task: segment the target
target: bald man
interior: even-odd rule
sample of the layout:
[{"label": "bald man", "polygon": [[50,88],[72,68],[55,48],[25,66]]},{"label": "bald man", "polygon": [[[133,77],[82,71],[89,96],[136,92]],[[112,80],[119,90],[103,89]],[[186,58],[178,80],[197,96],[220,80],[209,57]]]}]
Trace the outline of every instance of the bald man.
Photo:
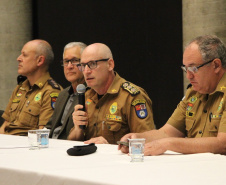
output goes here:
[{"label": "bald man", "polygon": [[0,129],[0,134],[27,135],[28,130],[36,129],[40,129],[44,127],[47,123],[53,112],[56,100],[60,91],[61,91],[61,87],[51,78],[48,71],[50,63],[54,60],[54,55],[52,49],[49,43],[43,40],[33,40],[26,43],[23,47],[20,55],[17,59],[18,63],[18,73],[28,78],[25,81],[17,85],[12,94],[6,109],[2,116],[5,120],[3,124]]},{"label": "bald man", "polygon": [[[86,100],[86,111],[80,111],[84,107],[81,105],[75,105],[73,116],[74,126],[68,138],[72,140],[83,140],[87,143],[94,143],[98,144],[105,143],[116,144],[124,134],[131,132],[141,132],[150,130],[155,128],[152,109],[152,103],[145,90],[120,77],[114,70],[115,64],[111,51],[105,44],[100,43],[96,43],[88,46],[83,52],[81,58],[81,69],[83,72],[86,83],[89,88],[85,94]],[[85,125],[86,129],[80,129],[79,125]]]}]

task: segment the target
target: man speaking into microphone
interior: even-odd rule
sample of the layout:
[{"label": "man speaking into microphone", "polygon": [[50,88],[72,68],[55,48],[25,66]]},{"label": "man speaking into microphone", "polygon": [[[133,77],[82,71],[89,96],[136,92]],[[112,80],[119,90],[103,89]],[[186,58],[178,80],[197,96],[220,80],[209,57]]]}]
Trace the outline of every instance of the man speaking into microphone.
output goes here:
[{"label": "man speaking into microphone", "polygon": [[[155,127],[153,119],[152,103],[145,90],[120,77],[114,70],[115,65],[111,51],[105,44],[97,43],[89,45],[85,48],[82,54],[80,63],[83,74],[88,87],[90,88],[85,92],[85,111],[81,110],[84,106],[79,104],[75,106],[73,116],[74,127],[71,131],[67,139],[74,140],[78,140],[83,141],[87,144],[91,143],[102,144],[106,143],[115,144],[127,133],[134,132],[142,132],[156,128]],[[81,125],[85,126],[83,130]]]}]

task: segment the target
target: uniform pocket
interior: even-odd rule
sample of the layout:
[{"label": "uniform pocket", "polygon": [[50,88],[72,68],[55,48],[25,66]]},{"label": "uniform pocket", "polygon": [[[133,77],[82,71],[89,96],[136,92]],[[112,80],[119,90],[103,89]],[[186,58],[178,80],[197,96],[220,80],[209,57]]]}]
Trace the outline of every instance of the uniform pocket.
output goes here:
[{"label": "uniform pocket", "polygon": [[122,127],[121,123],[117,122],[112,122],[114,121],[108,122],[108,121],[103,124],[105,125],[102,125],[102,136],[111,144],[116,144],[117,141],[122,137],[124,133],[122,131],[121,127]]},{"label": "uniform pocket", "polygon": [[121,123],[115,122],[107,122],[105,123],[108,130],[111,131],[115,132],[119,131],[121,127]]},{"label": "uniform pocket", "polygon": [[13,112],[17,109],[18,105],[18,103],[12,103],[11,107],[9,111],[12,113]]},{"label": "uniform pocket", "polygon": [[19,119],[21,124],[32,127],[37,127],[38,123],[39,113],[40,115],[40,109],[37,107],[31,105],[23,111],[20,115]]},{"label": "uniform pocket", "polygon": [[212,132],[217,132],[219,128],[219,126],[221,119],[212,119],[210,123],[209,121],[209,131]]},{"label": "uniform pocket", "polygon": [[17,111],[16,111],[18,107],[18,103],[12,103],[10,110],[9,109],[10,115],[10,122],[11,122],[15,121],[16,117],[16,115]]},{"label": "uniform pocket", "polygon": [[193,127],[195,123],[195,120],[193,119],[186,119],[186,125],[187,137],[191,137],[191,132]]}]

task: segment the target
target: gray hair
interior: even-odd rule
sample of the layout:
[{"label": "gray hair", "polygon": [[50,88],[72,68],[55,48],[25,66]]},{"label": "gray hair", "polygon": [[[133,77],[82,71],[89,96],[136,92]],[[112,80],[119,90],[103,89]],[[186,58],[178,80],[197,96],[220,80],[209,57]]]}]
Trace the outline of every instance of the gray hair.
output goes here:
[{"label": "gray hair", "polygon": [[219,58],[221,61],[223,68],[226,68],[226,48],[224,44],[217,36],[213,35],[203,35],[205,36],[201,36],[197,37],[190,42],[189,45],[192,43],[196,43],[199,47],[199,49],[201,53],[203,61],[206,62],[212,60],[216,58]]},{"label": "gray hair", "polygon": [[85,43],[81,42],[71,42],[67,44],[67,46],[66,44],[64,48],[63,55],[64,55],[65,50],[70,48],[77,47],[77,46],[80,47],[80,53],[81,55],[83,51],[87,46]]}]

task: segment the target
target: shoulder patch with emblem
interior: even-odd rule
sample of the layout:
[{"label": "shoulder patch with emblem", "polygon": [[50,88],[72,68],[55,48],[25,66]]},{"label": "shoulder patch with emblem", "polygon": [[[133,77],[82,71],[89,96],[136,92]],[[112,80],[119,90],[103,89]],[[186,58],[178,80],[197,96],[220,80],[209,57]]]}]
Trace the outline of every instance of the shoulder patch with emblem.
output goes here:
[{"label": "shoulder patch with emblem", "polygon": [[124,82],[121,87],[125,90],[126,90],[133,96],[134,96],[140,93],[140,92],[134,85],[129,82]]},{"label": "shoulder patch with emblem", "polygon": [[55,108],[55,104],[57,100],[57,98],[59,94],[60,93],[52,93],[50,94],[51,100],[51,106],[54,110]]},{"label": "shoulder patch with emblem", "polygon": [[52,79],[48,79],[50,80],[47,80],[49,85],[50,85],[55,89],[59,89],[60,90],[61,89],[59,85],[60,84],[58,84]]},{"label": "shoulder patch with emblem", "polygon": [[146,118],[148,114],[146,106],[146,100],[142,99],[138,99],[134,101],[133,101],[131,105],[135,107],[135,110],[138,117],[142,119]]}]

